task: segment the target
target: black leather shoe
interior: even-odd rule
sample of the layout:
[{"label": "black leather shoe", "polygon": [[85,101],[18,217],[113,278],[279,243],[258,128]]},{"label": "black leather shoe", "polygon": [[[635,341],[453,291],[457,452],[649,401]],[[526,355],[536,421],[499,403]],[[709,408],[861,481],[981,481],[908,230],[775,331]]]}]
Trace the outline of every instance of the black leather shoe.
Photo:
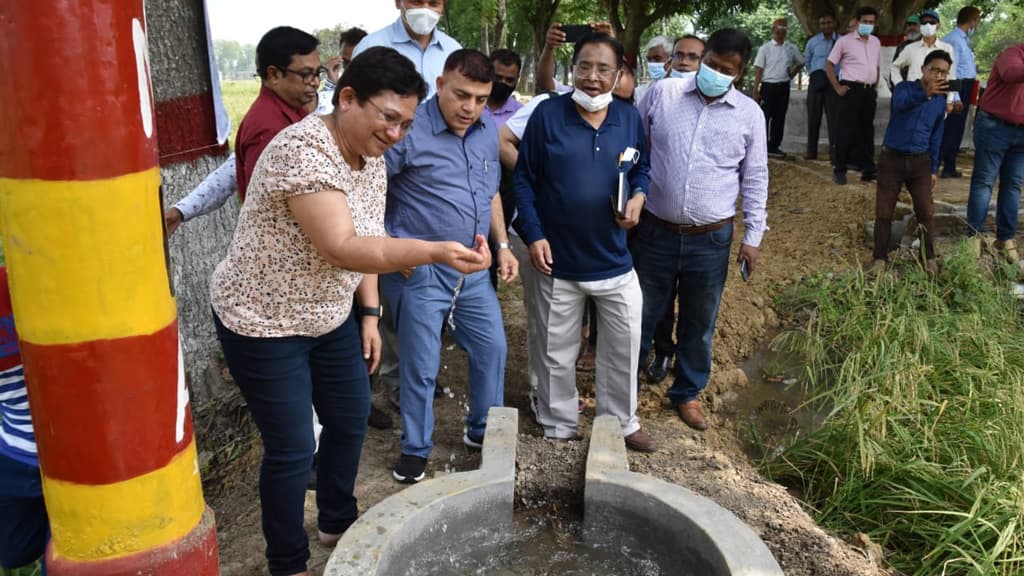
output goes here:
[{"label": "black leather shoe", "polygon": [[952,172],[942,172],[939,177],[945,179],[954,178],[962,178],[963,174],[959,171],[954,171]]},{"label": "black leather shoe", "polygon": [[876,175],[873,173],[868,173],[866,172],[862,174],[861,179],[862,182],[868,183],[872,182],[876,180]]},{"label": "black leather shoe", "polygon": [[846,185],[847,181],[846,172],[835,172],[833,176],[833,180],[835,184],[840,185]]},{"label": "black leather shoe", "polygon": [[654,358],[647,368],[646,372],[649,383],[658,383],[666,377],[670,359],[670,357],[658,354],[655,354]]}]

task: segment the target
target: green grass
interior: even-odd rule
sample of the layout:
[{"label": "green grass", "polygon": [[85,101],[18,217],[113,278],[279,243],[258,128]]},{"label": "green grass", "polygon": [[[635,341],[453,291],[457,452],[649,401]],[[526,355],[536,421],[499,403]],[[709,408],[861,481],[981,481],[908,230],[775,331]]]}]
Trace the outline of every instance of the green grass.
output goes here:
[{"label": "green grass", "polygon": [[961,244],[933,282],[916,267],[908,268],[898,280],[888,276],[876,280],[857,272],[843,276],[827,274],[814,277],[780,298],[780,308],[806,319],[798,329],[785,333],[776,344],[803,360],[808,407],[828,413],[826,421],[762,467],[766,475],[784,484],[798,487],[821,524],[842,533],[864,532],[886,549],[888,563],[900,573],[918,575],[1018,575],[1024,573],[1024,484],[1021,448],[1024,444],[1024,328],[1020,304],[1009,295],[1010,272],[1003,269],[987,275]]},{"label": "green grass", "polygon": [[38,562],[31,565],[14,569],[6,569],[0,566],[0,576],[37,576],[41,574],[41,568]]},{"label": "green grass", "polygon": [[221,90],[223,102],[231,121],[231,130],[229,138],[229,144],[233,148],[236,133],[240,122],[259,93],[260,82],[256,79],[250,80],[228,81],[221,82]]}]

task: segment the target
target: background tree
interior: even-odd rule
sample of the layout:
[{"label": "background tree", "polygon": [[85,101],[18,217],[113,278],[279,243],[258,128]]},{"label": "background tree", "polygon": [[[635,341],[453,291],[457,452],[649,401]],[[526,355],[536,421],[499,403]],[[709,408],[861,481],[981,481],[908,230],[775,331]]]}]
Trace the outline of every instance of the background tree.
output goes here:
[{"label": "background tree", "polygon": [[674,16],[689,16],[700,12],[712,18],[749,9],[757,5],[756,0],[716,0],[700,2],[696,0],[604,0],[608,21],[612,24],[617,36],[623,43],[626,53],[639,54],[645,33],[655,23]]}]

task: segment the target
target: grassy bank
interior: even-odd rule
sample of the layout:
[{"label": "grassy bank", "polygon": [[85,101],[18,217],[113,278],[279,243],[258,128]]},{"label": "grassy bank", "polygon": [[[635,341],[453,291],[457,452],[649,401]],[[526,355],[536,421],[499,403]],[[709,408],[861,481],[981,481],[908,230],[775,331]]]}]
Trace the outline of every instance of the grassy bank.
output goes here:
[{"label": "grassy bank", "polygon": [[245,114],[258,95],[260,83],[256,78],[251,80],[225,81],[221,83],[222,100],[231,122],[231,129],[229,139],[229,144],[233,149],[235,136],[239,125]]},{"label": "grassy bank", "polygon": [[821,275],[808,280],[779,300],[780,308],[800,319],[798,328],[783,335],[777,343],[804,363],[808,407],[828,414],[824,424],[763,465],[765,474],[782,483],[797,488],[822,525],[843,533],[864,532],[885,549],[887,563],[901,573],[918,576],[949,575],[1018,575],[1024,573],[1024,484],[1021,468],[1024,442],[1024,328],[1020,304],[1008,294],[1010,276],[1000,269],[992,278],[961,248],[933,281],[917,269],[908,269],[900,279]]}]

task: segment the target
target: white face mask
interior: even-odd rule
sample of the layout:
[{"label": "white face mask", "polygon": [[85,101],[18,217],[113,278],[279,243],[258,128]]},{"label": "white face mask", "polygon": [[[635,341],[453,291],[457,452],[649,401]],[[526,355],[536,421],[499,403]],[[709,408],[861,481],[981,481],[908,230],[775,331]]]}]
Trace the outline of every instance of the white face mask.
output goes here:
[{"label": "white face mask", "polygon": [[613,90],[593,97],[577,88],[572,93],[571,97],[573,101],[589,112],[597,112],[609,106],[613,99],[612,94]]},{"label": "white face mask", "polygon": [[931,38],[936,36],[938,26],[935,24],[922,24],[920,28],[922,35],[926,38]]},{"label": "white face mask", "polygon": [[414,33],[425,36],[432,33],[440,19],[440,14],[428,8],[417,8],[413,9],[407,9],[405,13],[405,20]]}]

